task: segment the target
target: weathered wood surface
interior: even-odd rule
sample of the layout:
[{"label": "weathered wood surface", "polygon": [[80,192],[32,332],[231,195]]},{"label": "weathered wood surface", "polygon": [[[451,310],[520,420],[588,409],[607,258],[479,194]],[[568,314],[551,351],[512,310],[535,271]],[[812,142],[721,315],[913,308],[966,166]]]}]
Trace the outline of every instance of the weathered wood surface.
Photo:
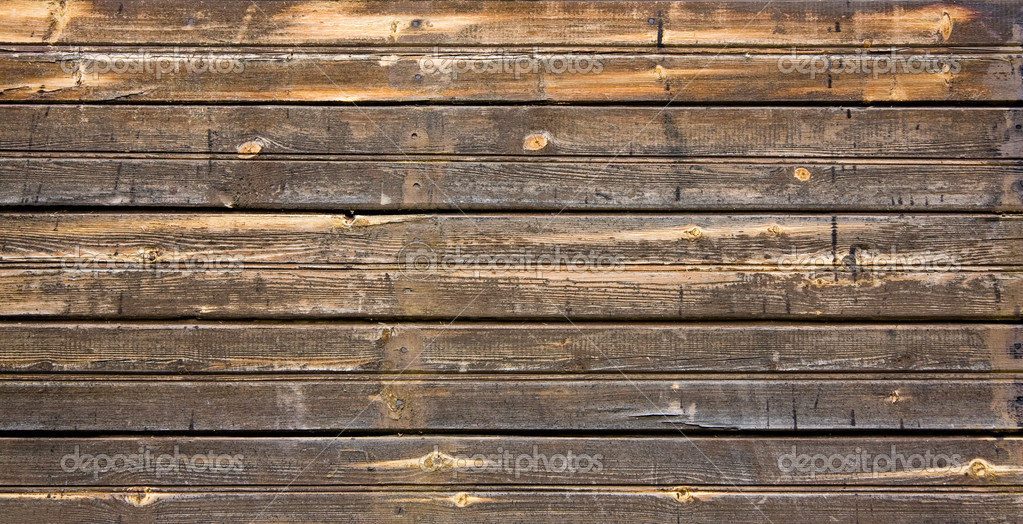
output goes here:
[{"label": "weathered wood surface", "polygon": [[[0,515],[8,521],[391,521],[1014,522],[1023,501],[1023,109],[1023,4],[1015,0],[692,2],[330,2],[315,0],[218,1],[0,0]],[[67,466],[68,455],[120,460],[137,453],[227,456],[234,468],[99,470]],[[888,454],[950,458],[940,466],[786,471],[785,457],[811,465]],[[521,457],[568,455],[600,460],[586,471],[516,467]]]},{"label": "weathered wood surface", "polygon": [[867,378],[862,375],[811,377],[805,375],[735,378],[710,378],[703,376],[656,378],[592,376],[519,378],[514,376],[464,377],[445,375],[410,377],[290,377],[282,375],[262,379],[232,376],[123,378],[68,376],[28,377],[0,376],[0,396],[5,408],[0,414],[0,431],[186,432],[363,431],[416,432],[641,431],[671,434],[706,431],[790,431],[805,430],[885,431],[983,430],[1016,431],[1023,422],[1023,377],[1008,375],[985,378]]},{"label": "weathered wood surface", "polygon": [[105,44],[264,44],[294,46],[314,44],[423,45],[550,45],[565,44],[657,46],[698,45],[753,45],[784,46],[812,44],[862,46],[867,45],[1018,45],[1020,5],[1012,0],[963,1],[907,0],[890,5],[862,0],[853,1],[695,2],[586,1],[582,2],[464,2],[440,1],[427,4],[397,1],[366,3],[359,2],[223,0],[210,4],[176,0],[163,3],[155,10],[143,0],[73,0],[50,3],[10,0],[0,9],[0,43]]},{"label": "weathered wood surface", "polygon": [[1023,110],[1002,108],[754,107],[508,106],[336,106],[28,105],[14,104],[2,107],[8,121],[0,130],[0,150],[45,152],[228,153],[244,158],[266,153],[297,154],[366,154],[417,155],[423,154],[520,155],[724,157],[735,156],[854,158],[902,157],[913,158],[1023,159]]},{"label": "weathered wood surface", "polygon": [[494,50],[485,48],[461,53],[404,52],[337,49],[317,53],[267,50],[98,48],[83,50],[0,53],[0,101],[145,102],[443,102],[447,101],[584,102],[828,102],[979,101],[1011,103],[1023,98],[1019,53],[983,53],[934,50],[854,52],[834,48],[768,53],[730,49],[726,55],[711,49],[698,54],[622,54],[617,50]]},{"label": "weathered wood surface", "polygon": [[1015,163],[971,162],[867,162],[863,161],[766,163],[753,160],[696,161],[599,159],[579,160],[476,160],[461,158],[412,160],[399,157],[357,160],[286,158],[252,160],[210,155],[206,158],[128,158],[0,157],[0,204],[21,206],[204,207],[244,209],[362,210],[366,211],[499,210],[793,211],[800,212],[910,211],[1023,212],[1023,167]]},{"label": "weathered wood surface", "polygon": [[317,492],[295,487],[284,492],[277,489],[190,492],[134,489],[117,492],[96,491],[47,491],[32,493],[13,492],[0,495],[0,508],[10,519],[24,521],[108,522],[112,520],[193,523],[197,515],[219,522],[351,522],[356,515],[359,522],[393,522],[397,519],[443,523],[476,523],[482,521],[505,521],[520,522],[555,519],[561,522],[590,523],[597,520],[640,522],[662,522],[666,521],[759,523],[768,522],[816,523],[826,521],[853,522],[866,520],[923,521],[940,523],[1013,521],[1018,517],[1023,495],[1014,490],[990,491],[824,491],[787,492],[756,490],[705,490],[682,487],[638,490],[634,487],[615,490],[578,489],[571,491],[521,490],[495,491],[469,487],[460,491],[420,491],[378,490]]},{"label": "weathered wood surface", "polygon": [[1023,272],[996,268],[983,271],[874,272],[823,269],[814,271],[691,267],[686,269],[559,270],[545,271],[541,269],[417,271],[411,268],[386,270],[288,269],[239,269],[231,264],[206,261],[129,269],[0,269],[0,310],[7,318],[142,319],[194,318],[227,319],[388,318],[445,320],[494,318],[567,320],[858,319],[893,320],[1020,320],[1023,306]]},{"label": "weathered wood surface", "polygon": [[[658,485],[663,486],[694,485],[732,488],[740,486],[1018,486],[1023,480],[1023,441],[1014,437],[883,437],[799,438],[779,437],[673,437],[502,437],[410,436],[314,438],[310,437],[247,438],[199,437],[0,438],[0,449],[7,467],[0,471],[0,486],[220,486],[245,485],[358,486],[419,485]],[[193,457],[212,454],[215,462],[207,464]],[[820,456],[837,457],[832,468]],[[116,458],[116,466],[101,457]]]},{"label": "weathered wood surface", "polygon": [[425,323],[411,324],[354,323],[60,323],[0,323],[0,370],[7,372],[193,373],[358,372],[403,373],[553,373],[794,372],[1023,372],[1023,327],[1017,324],[773,324],[767,323],[647,324]]},{"label": "weathered wood surface", "polygon": [[964,266],[1010,266],[1023,264],[1023,220],[1020,216],[978,215],[645,215],[593,216],[588,214],[482,215],[204,214],[189,213],[119,214],[72,214],[0,213],[0,263],[34,263],[87,269],[165,263],[234,263],[339,264],[347,266],[404,265],[407,272],[469,267],[482,269],[535,267],[542,270],[572,268],[618,270],[627,265],[701,265],[714,264],[761,265],[776,269],[829,270],[836,266],[853,271],[956,270]]}]

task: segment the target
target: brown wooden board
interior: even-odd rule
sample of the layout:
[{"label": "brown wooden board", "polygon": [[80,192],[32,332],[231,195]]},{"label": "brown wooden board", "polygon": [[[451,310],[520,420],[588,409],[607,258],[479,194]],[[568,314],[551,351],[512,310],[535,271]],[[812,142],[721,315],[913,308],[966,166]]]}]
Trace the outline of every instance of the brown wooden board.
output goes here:
[{"label": "brown wooden board", "polygon": [[454,375],[394,377],[276,377],[262,378],[222,376],[125,378],[68,376],[22,377],[8,375],[0,379],[0,395],[5,409],[0,413],[0,431],[184,432],[189,431],[322,431],[342,433],[355,431],[426,432],[434,431],[487,432],[644,431],[671,434],[706,431],[796,431],[800,430],[887,431],[916,430],[986,430],[1017,431],[1023,421],[1023,378],[1013,375],[984,378],[871,378],[860,376],[815,377],[806,375],[734,378],[692,376],[668,378],[634,378],[625,376],[535,377],[461,377]]},{"label": "brown wooden board", "polygon": [[712,157],[748,156],[789,157],[1023,159],[1023,110],[1001,108],[761,107],[497,106],[347,106],[27,105],[13,104],[2,108],[8,122],[0,130],[1,151],[148,153],[230,153],[233,157],[249,158],[264,153],[425,155],[429,154],[569,156],[603,155],[612,158],[635,156]]},{"label": "brown wooden board", "polygon": [[530,490],[500,491],[469,488],[461,491],[422,491],[368,490],[353,492],[316,492],[303,489],[234,491],[176,492],[136,489],[119,492],[85,491],[46,491],[4,494],[0,500],[0,509],[12,519],[26,521],[41,519],[48,521],[106,522],[110,519],[192,523],[198,515],[220,522],[351,522],[356,515],[360,522],[392,522],[398,519],[440,523],[494,521],[524,522],[555,518],[560,522],[592,523],[595,519],[636,522],[662,522],[666,521],[759,523],[768,522],[816,523],[833,519],[843,523],[867,520],[899,522],[909,520],[945,523],[969,521],[1002,522],[1016,520],[1023,497],[1018,491],[827,491],[792,492],[753,490],[703,490],[676,487],[659,489],[606,490],[578,489],[570,491]]},{"label": "brown wooden board", "polygon": [[968,266],[1010,266],[1023,264],[1023,220],[1020,216],[978,215],[690,215],[486,214],[415,215],[223,214],[170,213],[144,214],[0,213],[0,263],[37,263],[69,268],[98,269],[120,266],[202,264],[337,264],[348,266],[401,265],[407,274],[446,269],[536,268],[541,270],[573,268],[620,270],[633,265],[686,265],[715,264],[762,265],[775,269],[831,270],[835,267],[862,272],[922,270],[952,272]]},{"label": "brown wooden board", "polygon": [[852,52],[839,49],[805,49],[782,53],[733,50],[723,53],[711,49],[691,54],[634,54],[613,50],[480,49],[452,52],[334,49],[317,53],[254,49],[212,49],[78,48],[66,51],[0,53],[0,101],[139,102],[451,102],[487,101],[516,102],[757,102],[1014,102],[1023,97],[1020,51],[982,53],[942,49]]},{"label": "brown wooden board", "polygon": [[208,158],[130,158],[0,157],[0,204],[22,206],[185,207],[189,208],[398,211],[589,210],[610,213],[625,210],[662,211],[791,211],[802,212],[909,211],[1023,212],[1023,166],[1012,163],[945,161],[918,162],[810,161],[769,163],[753,160],[694,161],[605,159],[542,161],[531,159],[504,160],[379,158],[357,160],[288,158],[284,159],[235,159],[213,154]]},{"label": "brown wooden board", "polygon": [[958,1],[909,0],[889,5],[862,0],[853,1],[697,2],[590,1],[574,2],[481,1],[473,3],[440,1],[427,4],[408,1],[362,2],[222,0],[208,5],[182,0],[163,2],[158,9],[142,0],[73,0],[47,4],[28,0],[11,0],[0,13],[0,43],[105,44],[267,44],[293,46],[315,44],[418,45],[541,45],[564,44],[659,46],[694,45],[748,45],[787,46],[803,44],[846,45],[1011,45],[1019,43],[1020,6],[1012,0]]},{"label": "brown wooden board", "polygon": [[983,271],[872,272],[839,270],[772,270],[755,267],[739,269],[721,268],[577,270],[545,271],[541,269],[420,271],[396,267],[392,270],[284,269],[238,269],[231,262],[203,261],[128,269],[0,269],[0,312],[11,318],[141,319],[196,318],[222,319],[385,318],[444,320],[494,318],[569,320],[856,319],[893,320],[1020,320],[1023,306],[1023,272],[994,268]]},{"label": "brown wooden board", "polygon": [[1018,486],[1023,478],[1023,441],[1013,437],[880,437],[790,438],[686,437],[679,435],[668,437],[509,437],[407,436],[314,438],[310,437],[198,437],[0,438],[0,451],[7,467],[0,471],[0,486],[193,486],[274,485],[313,486],[475,485],[479,486],[596,485],[674,486],[678,485],[802,487],[807,486]]},{"label": "brown wooden board", "polygon": [[389,373],[630,373],[861,372],[884,373],[913,372],[1023,372],[1023,327],[1017,324],[843,324],[708,323],[704,324],[437,323],[279,323],[96,323],[0,323],[0,370],[7,372],[184,373],[366,372]]}]

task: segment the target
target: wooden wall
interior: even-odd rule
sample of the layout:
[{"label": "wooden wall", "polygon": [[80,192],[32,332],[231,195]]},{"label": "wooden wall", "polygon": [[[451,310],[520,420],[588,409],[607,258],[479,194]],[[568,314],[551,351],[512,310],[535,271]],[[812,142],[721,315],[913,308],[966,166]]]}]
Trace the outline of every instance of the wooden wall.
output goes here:
[{"label": "wooden wall", "polygon": [[712,522],[1023,522],[1023,4],[1017,1],[462,1],[178,0],[1,0],[0,13],[0,520],[15,522],[543,521]]}]

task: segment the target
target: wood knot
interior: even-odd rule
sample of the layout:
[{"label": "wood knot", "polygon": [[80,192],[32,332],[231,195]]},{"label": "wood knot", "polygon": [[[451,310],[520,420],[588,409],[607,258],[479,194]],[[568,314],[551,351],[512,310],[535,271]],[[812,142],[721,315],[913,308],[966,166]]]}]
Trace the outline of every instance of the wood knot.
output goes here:
[{"label": "wood knot", "polygon": [[457,493],[450,498],[451,502],[456,506],[460,508],[466,507],[476,501],[476,498],[471,496],[467,493],[461,492]]},{"label": "wood knot", "polygon": [[149,488],[145,488],[135,492],[127,494],[124,498],[126,502],[134,506],[144,506],[154,502],[156,497],[151,494]]},{"label": "wood knot", "polygon": [[523,148],[528,151],[538,151],[543,149],[549,144],[550,136],[545,132],[538,132],[526,136],[523,143]]},{"label": "wood knot", "polygon": [[148,262],[154,262],[160,258],[161,254],[159,250],[155,248],[144,248],[139,250],[138,257],[143,263]]},{"label": "wood knot", "polygon": [[805,168],[800,167],[795,169],[794,174],[795,178],[801,181],[805,182],[809,180],[811,176],[810,171]]},{"label": "wood knot", "polygon": [[899,392],[898,390],[894,390],[888,398],[888,401],[892,404],[893,404],[897,403],[900,399]]},{"label": "wood knot", "polygon": [[676,500],[681,503],[687,504],[693,502],[695,498],[691,491],[685,488],[681,487],[680,488],[676,488],[671,492],[671,496]]},{"label": "wood knot", "polygon": [[257,155],[261,151],[262,147],[261,143],[258,141],[249,141],[238,146],[237,151],[241,158],[251,158]]},{"label": "wood knot", "polygon": [[693,227],[686,229],[681,232],[682,238],[683,238],[689,241],[695,241],[701,238],[703,234],[702,230],[697,226],[693,226]]},{"label": "wood knot", "polygon": [[768,235],[775,237],[779,237],[782,235],[782,231],[780,227],[777,225],[772,225],[767,228]]},{"label": "wood knot", "polygon": [[973,459],[968,465],[966,473],[971,479],[978,480],[991,480],[996,476],[994,466],[985,460],[980,458]]},{"label": "wood knot", "polygon": [[953,27],[953,23],[950,16],[947,12],[943,12],[939,22],[938,31],[941,37],[943,42],[947,41],[949,38]]},{"label": "wood knot", "polygon": [[457,458],[439,451],[435,450],[420,458],[419,463],[420,469],[427,471],[449,470],[455,467],[457,463]]}]

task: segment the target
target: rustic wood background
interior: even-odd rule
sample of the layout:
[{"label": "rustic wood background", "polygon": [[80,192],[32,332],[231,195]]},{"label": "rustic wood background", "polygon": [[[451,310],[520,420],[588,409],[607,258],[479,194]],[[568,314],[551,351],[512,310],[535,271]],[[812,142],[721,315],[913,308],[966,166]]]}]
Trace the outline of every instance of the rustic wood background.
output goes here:
[{"label": "rustic wood background", "polygon": [[[365,2],[305,0],[0,0],[0,520],[7,522],[553,521],[702,522],[1022,522],[1023,504],[1023,4],[1016,0],[867,2],[862,0]],[[537,260],[578,257],[582,264],[538,265]]]}]

